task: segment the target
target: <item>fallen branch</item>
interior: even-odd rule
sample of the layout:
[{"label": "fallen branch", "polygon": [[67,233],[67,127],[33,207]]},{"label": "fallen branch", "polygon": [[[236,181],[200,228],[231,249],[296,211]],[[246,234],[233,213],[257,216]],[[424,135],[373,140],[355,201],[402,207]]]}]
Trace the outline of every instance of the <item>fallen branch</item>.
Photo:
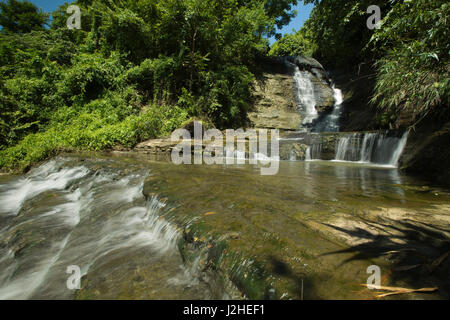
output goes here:
[{"label": "fallen branch", "polygon": [[433,292],[438,290],[438,288],[423,288],[419,289],[406,289],[399,291],[382,294],[376,296],[377,298],[381,298],[393,295],[405,294],[409,293],[422,292]]},{"label": "fallen branch", "polygon": [[412,289],[397,287],[378,286],[374,285],[362,284],[362,286],[364,286],[368,288],[368,289],[372,289],[386,291],[390,291],[392,292],[377,295],[376,297],[379,298],[387,297],[387,296],[403,294],[419,292],[433,292],[438,290],[438,287],[430,288]]}]

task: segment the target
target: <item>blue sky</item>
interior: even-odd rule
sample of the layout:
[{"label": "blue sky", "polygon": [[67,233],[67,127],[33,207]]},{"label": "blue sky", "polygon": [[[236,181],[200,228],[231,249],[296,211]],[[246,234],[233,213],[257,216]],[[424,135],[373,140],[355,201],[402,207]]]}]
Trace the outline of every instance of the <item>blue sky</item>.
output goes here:
[{"label": "blue sky", "polygon": [[[288,33],[292,33],[292,29],[298,30],[302,27],[303,23],[307,20],[314,5],[310,4],[305,6],[301,0],[300,3],[293,9],[297,9],[298,14],[289,25],[285,26],[280,32],[283,34]],[[43,11],[50,12],[54,11],[58,6],[63,4],[66,2],[71,3],[75,1],[66,0],[31,0],[37,7],[42,8]],[[271,39],[271,43],[273,43],[275,39]]]},{"label": "blue sky", "polygon": [[66,0],[68,1],[62,0],[28,0],[31,2],[35,4],[38,8],[42,8],[42,10],[47,12],[51,12],[57,9],[58,7],[59,6],[67,2],[67,3],[71,3],[75,1]]},{"label": "blue sky", "polygon": [[[302,27],[305,21],[309,18],[311,11],[314,6],[314,5],[310,4],[306,5],[303,4],[303,1],[298,1],[301,3],[294,7],[294,9],[297,10],[297,16],[292,20],[290,24],[281,29],[280,33],[284,34],[288,33],[292,33],[293,29],[297,31]],[[271,41],[271,45],[274,41],[274,39],[270,39]]]}]

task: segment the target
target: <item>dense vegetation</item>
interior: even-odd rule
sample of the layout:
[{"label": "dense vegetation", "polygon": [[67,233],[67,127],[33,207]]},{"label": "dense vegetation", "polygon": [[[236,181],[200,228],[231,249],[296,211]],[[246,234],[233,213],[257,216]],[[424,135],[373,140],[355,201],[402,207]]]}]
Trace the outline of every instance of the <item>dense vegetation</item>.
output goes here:
[{"label": "dense vegetation", "polygon": [[[378,107],[386,126],[397,119],[402,112],[411,113],[417,122],[428,114],[449,116],[449,27],[450,5],[444,0],[349,0],[345,1],[323,0],[305,0],[315,5],[310,18],[302,29],[279,40],[269,49],[268,37],[276,35],[276,28],[288,23],[295,13],[290,9],[298,0],[79,0],[75,3],[82,8],[82,30],[67,30],[67,3],[51,14],[39,11],[32,3],[16,0],[2,0],[0,6],[0,169],[22,169],[61,150],[102,150],[118,145],[130,147],[145,139],[166,135],[192,118],[200,118],[210,125],[220,128],[245,126],[251,102],[252,85],[267,55],[283,56],[304,54],[314,56],[329,69],[359,69],[361,65],[368,65],[377,75],[371,103]],[[383,19],[379,30],[369,30],[366,25],[368,5],[380,5]]]},{"label": "dense vegetation", "polygon": [[52,14],[50,28],[44,28],[48,15],[40,11],[31,3],[14,0],[2,1],[0,8],[0,23],[3,28],[0,33],[0,169],[22,169],[61,150],[100,150],[118,145],[131,146],[142,140],[167,134],[195,116],[219,128],[245,125],[247,111],[251,104],[250,94],[260,58],[267,54],[269,47],[267,37],[275,35],[276,29],[289,22],[293,15],[291,7],[297,0],[207,0],[80,0],[74,3],[82,8],[82,30],[67,30],[66,21],[69,16],[66,12],[67,4]]},{"label": "dense vegetation", "polygon": [[[403,111],[410,114],[416,122],[428,115],[448,117],[450,113],[449,102],[450,83],[449,76],[450,67],[449,60],[450,48],[449,31],[450,4],[445,0],[348,0],[344,1],[326,0],[306,0],[305,3],[315,3],[311,16],[302,29],[293,35],[287,35],[272,47],[271,54],[278,55],[310,54],[319,60],[329,69],[359,70],[361,65],[369,65],[376,73],[376,86],[373,93],[372,102],[389,121],[395,121]],[[372,31],[365,25],[369,15],[366,11],[370,5],[378,5],[381,9],[382,15],[381,28]]]}]

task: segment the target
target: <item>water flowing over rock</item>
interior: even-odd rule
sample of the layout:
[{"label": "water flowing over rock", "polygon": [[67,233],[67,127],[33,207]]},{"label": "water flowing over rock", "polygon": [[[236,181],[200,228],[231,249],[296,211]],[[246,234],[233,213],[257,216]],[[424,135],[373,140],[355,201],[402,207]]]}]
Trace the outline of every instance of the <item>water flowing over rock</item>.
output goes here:
[{"label": "water flowing over rock", "polygon": [[340,123],[342,111],[343,98],[343,94],[341,90],[337,88],[333,85],[332,87],[334,100],[335,102],[331,112],[329,112],[316,122],[312,130],[314,132],[340,132]]},{"label": "water flowing over rock", "polygon": [[[124,285],[133,286],[132,294],[134,299],[172,299],[190,296],[194,299],[207,299],[211,297],[208,289],[199,282],[197,273],[189,271],[184,265],[177,247],[180,231],[160,216],[167,211],[165,202],[155,196],[146,201],[142,193],[144,180],[149,172],[135,165],[119,168],[107,161],[74,161],[67,158],[48,162],[22,177],[0,185],[0,266],[2,271],[0,275],[0,299],[71,299],[76,295],[80,298],[127,298],[123,290]],[[67,266],[79,266],[84,285],[79,291],[67,290],[66,281],[69,276],[66,272]],[[151,290],[146,287],[145,282],[154,284]],[[181,291],[186,292],[187,296],[176,295]]]},{"label": "water flowing over rock", "polygon": [[[418,243],[408,238],[411,228],[427,227],[443,231],[449,222],[449,195],[440,189],[418,187],[418,183],[393,168],[350,165],[336,162],[281,162],[279,175],[261,176],[253,165],[178,166],[166,161],[160,161],[141,153],[96,154],[72,154],[56,158],[20,177],[4,176],[0,177],[0,208],[8,208],[0,213],[0,298],[7,299],[259,299],[266,297],[299,299],[301,293],[293,280],[303,278],[314,283],[303,295],[308,299],[353,299],[358,297],[359,282],[363,284],[368,275],[359,271],[374,263],[386,269],[396,267],[384,258],[384,251],[362,259],[352,259],[353,251],[365,250],[360,245],[401,252],[405,242],[426,255],[426,262],[439,257],[441,249],[429,245],[444,242],[444,231]],[[301,133],[290,137],[296,147],[292,157],[304,156],[306,143],[318,146],[316,151],[323,154],[347,134],[340,133],[320,134]],[[66,288],[67,266],[79,266],[81,270],[81,289],[74,291]],[[448,277],[448,269],[441,268],[432,276],[441,279]],[[422,263],[414,254],[413,260],[402,260],[406,265]],[[19,207],[4,206],[17,199],[24,199]],[[286,271],[287,280],[276,272],[281,264]],[[21,189],[18,180],[33,187]],[[389,246],[376,246],[379,239]],[[447,297],[448,291],[440,290],[438,294]]]},{"label": "water flowing over rock", "polygon": [[[353,133],[340,135],[335,141],[335,154],[334,161],[355,162],[382,165],[397,167],[401,155],[407,142],[408,133],[406,132],[400,136],[387,132],[377,132],[375,133]],[[318,143],[309,147],[307,151],[307,160],[325,160],[323,157],[323,143]]]},{"label": "water flowing over rock", "polygon": [[[354,162],[382,165],[397,167],[400,158],[407,142],[407,133],[400,137],[394,132],[371,132],[339,133],[341,129],[341,120],[345,103],[344,94],[329,78],[322,65],[314,59],[305,57],[288,57],[284,59],[285,63],[293,69],[294,90],[299,110],[303,117],[302,124],[295,134],[284,136],[281,140],[281,160],[328,160]],[[312,134],[301,135],[300,132]]]},{"label": "water flowing over rock", "polygon": [[321,64],[312,58],[302,57],[287,57],[284,61],[292,70],[295,86],[295,96],[300,113],[303,115],[302,127],[307,128],[312,127],[315,121],[321,114],[331,112],[335,103],[334,94],[327,77],[326,73]]},{"label": "water flowing over rock", "polygon": [[408,133],[404,133],[402,137],[389,136],[385,133],[366,133],[362,135],[357,133],[355,133],[340,140],[337,148],[335,161],[355,161],[389,165],[396,167],[407,141]]}]

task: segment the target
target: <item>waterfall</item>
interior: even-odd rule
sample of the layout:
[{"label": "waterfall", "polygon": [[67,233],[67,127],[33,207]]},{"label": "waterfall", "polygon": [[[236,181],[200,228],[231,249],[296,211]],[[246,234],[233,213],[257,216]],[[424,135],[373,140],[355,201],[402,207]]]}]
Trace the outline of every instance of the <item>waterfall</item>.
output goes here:
[{"label": "waterfall", "polygon": [[360,134],[354,133],[355,134],[348,135],[339,139],[336,146],[336,153],[335,160],[342,161],[360,161],[361,150],[360,143]]},{"label": "waterfall", "polygon": [[406,144],[408,135],[406,131],[402,137],[390,136],[386,133],[356,133],[348,135],[339,139],[336,145],[336,152],[335,161],[347,161],[378,164],[396,167]]},{"label": "waterfall", "polygon": [[334,84],[333,84],[332,88],[334,93],[335,105],[338,107],[340,107],[344,101],[342,91],[340,89],[336,88]]},{"label": "waterfall", "polygon": [[312,81],[310,72],[306,71],[301,71],[298,66],[292,63],[286,62],[295,69],[294,75],[295,91],[295,95],[299,105],[300,109],[304,116],[302,124],[311,124],[318,117],[318,113],[316,109],[316,100],[314,88]]},{"label": "waterfall", "polygon": [[317,132],[340,132],[340,125],[339,123],[342,111],[342,105],[344,101],[342,91],[336,87],[333,83],[332,89],[334,94],[333,95],[335,103],[333,111],[329,114],[322,118],[318,120],[314,127],[312,131]]},{"label": "waterfall", "polygon": [[[407,141],[408,133],[404,133],[402,137],[394,136],[390,135],[388,131],[381,133],[357,133],[347,134],[337,139],[335,149],[335,157],[333,161],[366,163],[396,167],[398,166],[398,162],[403,151]],[[314,143],[306,149],[305,161],[319,160],[323,159],[323,155],[324,147],[322,143]]]},{"label": "waterfall", "polygon": [[[352,133],[338,138],[335,148],[334,161],[341,161],[367,163],[397,167],[399,159],[407,142],[407,132],[401,137],[394,136],[386,132],[384,133]],[[301,71],[297,65],[285,59],[286,65],[292,68],[294,74],[295,94],[299,109],[303,116],[303,124],[305,132],[309,127],[311,132],[340,132],[340,121],[344,99],[343,94],[341,90],[332,85],[334,102],[334,107],[331,113],[319,116],[316,106],[318,100],[316,99],[314,85],[311,72],[305,71]],[[313,142],[306,150],[305,159],[307,161],[326,159],[331,159],[333,155],[333,150],[326,144]],[[290,160],[297,159],[291,153]]]}]

